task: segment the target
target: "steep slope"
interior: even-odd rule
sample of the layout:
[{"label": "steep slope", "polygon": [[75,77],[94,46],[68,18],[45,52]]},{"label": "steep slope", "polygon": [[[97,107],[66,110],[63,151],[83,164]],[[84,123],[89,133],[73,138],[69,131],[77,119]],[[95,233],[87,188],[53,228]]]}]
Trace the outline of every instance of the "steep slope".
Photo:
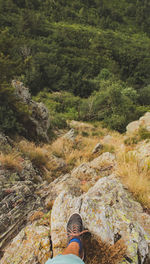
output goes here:
[{"label": "steep slope", "polygon": [[[149,165],[149,154],[141,149],[149,150],[148,135],[147,133],[147,142],[143,141],[138,130],[137,133],[139,142],[133,144],[131,140],[127,140],[129,136],[123,136],[116,132],[112,132],[97,126],[89,124],[73,121],[69,124],[77,131],[74,135],[73,129],[68,133],[60,137],[50,145],[44,145],[41,149],[43,153],[47,152],[47,162],[51,162],[50,155],[55,155],[55,164],[58,164],[58,160],[63,158],[66,163],[66,175],[60,166],[55,167],[54,163],[49,167],[46,163],[41,166],[46,168],[47,176],[45,179],[52,183],[43,182],[43,184],[39,183],[36,187],[34,196],[37,200],[33,203],[34,207],[26,217],[27,225],[10,244],[6,247],[1,248],[3,254],[2,263],[15,263],[20,264],[26,261],[29,263],[39,263],[44,264],[47,258],[61,251],[65,246],[65,227],[67,218],[72,211],[80,211],[86,227],[88,228],[91,235],[84,238],[87,242],[87,263],[91,261],[91,254],[95,254],[94,264],[96,264],[100,257],[102,263],[134,263],[149,263],[150,224],[149,207],[150,180],[149,175],[149,166],[145,167],[145,164]],[[8,194],[5,189],[5,197],[2,201],[1,206],[8,202],[13,192],[12,186]],[[33,163],[36,170],[37,175],[44,177],[43,170],[38,172],[37,167],[38,163]],[[26,143],[29,148],[30,143],[24,141],[23,145],[19,143],[22,152]],[[18,180],[14,178],[13,185],[16,186]],[[23,211],[16,202],[16,209]],[[147,114],[143,119],[148,122]],[[38,149],[32,145],[32,151]],[[36,208],[37,201],[41,203]],[[136,151],[140,156],[134,155]],[[2,166],[5,166],[1,159]],[[19,205],[23,205],[22,200]],[[11,209],[10,214],[15,209]],[[145,163],[142,162],[142,156]],[[136,136],[132,134],[132,138]],[[22,188],[22,196],[24,192]]]}]

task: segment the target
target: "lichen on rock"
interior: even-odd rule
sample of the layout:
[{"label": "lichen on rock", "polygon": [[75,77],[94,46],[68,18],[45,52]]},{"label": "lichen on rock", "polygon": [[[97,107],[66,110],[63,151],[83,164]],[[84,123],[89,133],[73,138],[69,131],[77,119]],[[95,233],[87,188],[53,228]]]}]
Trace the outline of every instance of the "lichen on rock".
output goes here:
[{"label": "lichen on rock", "polygon": [[[139,258],[140,258],[141,263],[145,263],[146,259],[150,260],[149,255],[150,233],[144,230],[144,226],[141,225],[141,220],[144,214],[141,206],[131,198],[130,194],[126,191],[121,183],[116,179],[114,175],[100,179],[97,182],[87,193],[77,197],[75,195],[72,191],[62,191],[56,200],[53,207],[51,217],[51,231],[54,255],[60,253],[66,245],[66,226],[68,218],[72,212],[79,212],[83,219],[85,227],[88,228],[89,232],[98,237],[103,241],[107,243],[114,244],[118,239],[122,238],[127,246],[127,256],[134,264],[138,264]],[[147,216],[147,220],[150,224],[150,216]],[[128,263],[125,259],[126,263]]]}]

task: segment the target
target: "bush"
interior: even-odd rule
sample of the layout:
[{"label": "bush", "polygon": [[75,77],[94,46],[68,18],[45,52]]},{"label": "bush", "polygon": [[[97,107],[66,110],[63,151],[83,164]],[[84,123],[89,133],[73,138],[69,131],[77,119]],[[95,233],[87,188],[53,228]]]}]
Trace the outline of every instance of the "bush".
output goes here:
[{"label": "bush", "polygon": [[31,112],[26,104],[22,103],[20,100],[15,97],[14,92],[14,88],[9,85],[6,84],[6,83],[0,85],[0,130],[7,134],[13,134],[17,133],[21,134],[25,134],[26,130],[24,126],[24,123],[28,118],[31,113]]},{"label": "bush", "polygon": [[149,131],[145,128],[141,127],[138,132],[141,140],[150,139],[150,131]]},{"label": "bush", "polygon": [[81,132],[83,133],[81,133],[83,137],[88,137],[90,135],[86,132],[84,131]]},{"label": "bush", "polygon": [[137,144],[139,140],[137,136],[133,137],[130,137],[124,140],[124,144],[127,145]]},{"label": "bush", "polygon": [[66,128],[67,126],[67,120],[77,120],[79,115],[78,110],[81,100],[80,98],[75,96],[72,94],[67,92],[61,93],[62,92],[50,93],[43,91],[45,92],[40,92],[34,99],[39,102],[40,101],[41,101],[46,105],[49,110],[49,111],[51,118],[51,128]]},{"label": "bush", "polygon": [[63,129],[67,127],[66,117],[62,114],[60,113],[58,114],[54,114],[54,115],[51,120],[51,123],[50,128],[52,129],[56,128]]},{"label": "bush", "polygon": [[88,99],[84,99],[80,107],[80,118],[85,121],[90,120],[96,120],[101,121],[110,128],[118,130],[120,132],[124,132],[127,124],[137,118],[136,103],[136,91],[130,87],[126,87],[125,83],[122,83],[118,81],[110,80],[100,80],[100,87],[99,91],[93,93]]}]

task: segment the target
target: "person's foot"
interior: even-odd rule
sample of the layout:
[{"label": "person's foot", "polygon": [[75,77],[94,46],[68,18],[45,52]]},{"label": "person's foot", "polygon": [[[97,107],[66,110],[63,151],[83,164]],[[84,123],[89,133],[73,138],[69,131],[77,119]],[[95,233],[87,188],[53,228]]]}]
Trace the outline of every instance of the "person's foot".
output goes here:
[{"label": "person's foot", "polygon": [[[84,252],[82,242],[82,237],[83,233],[87,232],[87,230],[84,230],[84,229],[81,217],[78,213],[75,213],[71,215],[68,221],[67,225],[67,229],[68,243],[69,245],[72,242],[77,242],[78,243],[80,248],[79,253],[81,259],[85,258],[84,257]],[[74,239],[78,239],[75,241],[74,240]]]}]

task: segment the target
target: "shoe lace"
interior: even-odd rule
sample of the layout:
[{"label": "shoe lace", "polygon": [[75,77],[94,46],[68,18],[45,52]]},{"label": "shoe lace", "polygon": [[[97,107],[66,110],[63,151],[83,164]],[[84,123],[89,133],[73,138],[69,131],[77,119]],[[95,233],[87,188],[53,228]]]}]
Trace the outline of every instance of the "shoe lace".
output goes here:
[{"label": "shoe lace", "polygon": [[74,224],[72,229],[74,230],[68,229],[68,233],[69,237],[73,237],[71,238],[81,236],[83,234],[89,232],[88,230],[84,230],[80,232],[78,232],[78,228],[79,228],[77,224]]}]

